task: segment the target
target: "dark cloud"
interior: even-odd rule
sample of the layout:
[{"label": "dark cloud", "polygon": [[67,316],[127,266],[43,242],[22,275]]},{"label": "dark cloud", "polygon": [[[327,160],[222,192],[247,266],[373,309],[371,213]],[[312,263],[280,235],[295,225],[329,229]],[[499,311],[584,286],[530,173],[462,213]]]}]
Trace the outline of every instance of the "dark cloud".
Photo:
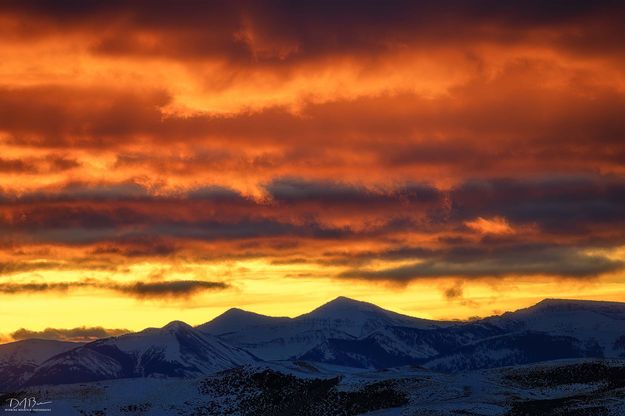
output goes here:
[{"label": "dark cloud", "polygon": [[24,158],[16,159],[0,158],[0,173],[21,174],[27,174],[56,173],[66,171],[80,166],[81,164],[76,159],[64,156],[54,155],[48,155],[47,157],[35,158]]},{"label": "dark cloud", "polygon": [[420,247],[405,246],[394,244],[394,247],[383,250],[371,250],[351,252],[338,250],[334,251],[326,251],[322,253],[322,256],[316,259],[308,259],[308,262],[317,262],[324,265],[359,267],[370,263],[376,260],[399,261],[416,259],[430,257],[434,255],[436,251],[430,248]]},{"label": "dark cloud", "polygon": [[83,327],[72,328],[47,328],[41,331],[30,330],[23,328],[17,330],[10,334],[14,340],[33,339],[32,338],[79,342],[88,342],[102,338],[122,335],[131,331],[124,329],[114,329],[99,327]]},{"label": "dark cloud", "polygon": [[[140,185],[96,186],[69,185],[59,189],[60,194],[38,193],[5,199],[0,224],[4,237],[44,244],[95,245],[89,250],[95,261],[79,263],[76,259],[59,262],[13,261],[0,264],[0,273],[5,274],[51,269],[63,270],[97,268],[114,256],[130,259],[174,256],[205,261],[241,258],[267,258],[272,264],[301,262],[350,267],[339,277],[404,282],[415,279],[449,277],[473,278],[511,276],[553,276],[585,279],[621,270],[624,262],[590,253],[597,249],[608,249],[625,241],[625,234],[619,224],[625,224],[625,180],[619,176],[599,175],[554,175],[550,177],[471,180],[449,189],[439,189],[431,185],[413,184],[377,187],[338,181],[316,181],[290,177],[272,180],[265,187],[268,199],[254,200],[226,187],[204,187],[174,194],[151,194]],[[40,283],[21,285],[5,284],[0,290],[5,293],[69,290],[80,285],[107,289],[137,297],[190,295],[198,291],[225,288],[224,284],[188,281],[127,285]],[[506,235],[482,234],[464,224],[477,218],[503,218],[512,230]],[[416,246],[406,242],[411,233],[423,233],[434,236],[434,241]],[[402,261],[402,266],[378,270],[367,268],[373,260]],[[359,242],[384,245],[370,250],[339,249],[340,245]],[[212,244],[210,248],[190,248],[192,243]],[[319,252],[318,242],[325,242],[324,252]]]},{"label": "dark cloud", "polygon": [[[313,222],[297,225],[272,219],[255,218],[245,219],[235,219],[228,216],[213,218],[194,218],[178,219],[166,217],[168,210],[158,213],[158,207],[151,207],[148,202],[147,210],[126,208],[75,206],[71,207],[59,206],[49,209],[40,206],[21,210],[26,215],[17,222],[4,227],[6,231],[18,235],[28,235],[36,231],[33,236],[38,242],[80,245],[102,242],[118,242],[123,246],[126,241],[139,239],[178,238],[192,240],[212,241],[280,236],[340,237],[342,230],[323,227]],[[168,252],[169,248],[163,246],[134,250],[135,255],[140,255],[142,251],[147,254],[154,249],[162,254]],[[133,249],[124,252],[133,255]],[[120,246],[119,252],[124,251]]]},{"label": "dark cloud", "polygon": [[13,137],[10,141],[48,147],[64,147],[68,146],[99,147],[110,145],[110,138],[129,138],[136,134],[157,131],[162,125],[162,115],[159,108],[169,102],[169,97],[161,91],[123,91],[107,88],[81,88],[50,85],[21,88],[0,88],[0,130],[11,132]]},{"label": "dark cloud", "polygon": [[37,272],[49,270],[72,271],[78,270],[89,271],[112,271],[116,269],[117,265],[91,258],[65,258],[54,261],[30,260],[20,260],[0,262],[0,276],[21,273]]},{"label": "dark cloud", "polygon": [[0,262],[0,275],[35,271],[38,270],[53,269],[57,269],[62,267],[62,262],[46,261],[35,261],[29,262],[21,261],[12,261],[6,262]]},{"label": "dark cloud", "polygon": [[340,274],[339,277],[372,280],[384,280],[402,282],[418,279],[451,277],[474,278],[513,276],[535,276],[540,275],[586,279],[621,270],[625,267],[625,262],[608,258],[598,254],[585,254],[583,248],[539,244],[535,245],[525,244],[490,248],[476,246],[456,247],[449,250],[435,251],[415,263],[380,270],[362,269],[352,269]]},{"label": "dark cloud", "polygon": [[179,281],[153,282],[137,282],[133,284],[125,285],[111,286],[111,289],[140,298],[188,297],[199,292],[221,290],[227,289],[230,286],[222,282],[214,282],[190,280],[183,280]]},{"label": "dark cloud", "polygon": [[0,172],[7,172],[20,173],[37,172],[38,168],[20,159],[6,159],[0,158]]},{"label": "dark cloud", "polygon": [[105,290],[109,290],[133,297],[144,299],[152,298],[156,299],[161,298],[183,298],[190,297],[198,293],[206,291],[226,290],[230,287],[227,283],[198,280],[180,280],[126,283],[119,283],[111,281],[101,281],[90,279],[89,280],[70,282],[56,282],[0,283],[0,294],[14,294],[37,293],[56,291],[65,291],[82,288],[92,288]]},{"label": "dark cloud", "polygon": [[485,181],[469,181],[451,191],[452,213],[459,220],[473,219],[477,217],[503,217],[514,223],[539,225],[544,231],[566,233],[591,233],[596,226],[606,226],[612,228],[619,224],[625,223],[625,180],[619,177],[601,176],[556,176],[537,179],[496,179]]},{"label": "dark cloud", "polygon": [[448,301],[450,301],[463,298],[464,291],[463,287],[463,283],[462,281],[458,281],[453,285],[445,289],[444,289],[443,293],[445,297]]},{"label": "dark cloud", "polygon": [[116,241],[115,244],[107,243],[101,245],[92,250],[92,255],[118,255],[131,258],[140,257],[164,257],[172,255],[178,251],[178,247],[175,242],[167,240],[163,238],[131,238],[129,239]]},{"label": "dark cloud", "polygon": [[31,293],[55,291],[65,291],[72,289],[92,286],[92,283],[80,282],[65,282],[43,283],[37,283],[33,282],[27,283],[7,283],[0,283],[0,293],[5,294],[16,294]]},{"label": "dark cloud", "polygon": [[[101,33],[94,42],[93,50],[105,54],[165,55],[193,59],[218,58],[241,64],[273,63],[277,65],[330,55],[378,53],[406,44],[416,47],[451,46],[462,47],[472,42],[511,45],[527,42],[544,45],[578,54],[621,53],[619,46],[625,38],[619,17],[623,15],[623,4],[617,1],[574,2],[557,2],[471,1],[416,2],[408,1],[308,1],[295,3],[279,0],[260,3],[249,1],[213,2],[189,1],[182,6],[164,1],[107,2],[68,0],[51,4],[43,0],[26,2],[16,0],[3,2],[0,12],[23,22],[22,37],[33,37],[61,31],[84,33]],[[143,33],[154,37],[159,41],[147,45],[139,35]],[[533,33],[553,32],[553,36],[532,37]]]},{"label": "dark cloud", "polygon": [[[204,187],[173,195],[150,195],[146,189],[133,183],[103,186],[71,184],[55,190],[5,197],[4,208],[8,215],[0,219],[0,229],[6,230],[6,235],[25,234],[41,242],[57,242],[69,244],[84,244],[112,241],[120,245],[115,251],[131,253],[131,248],[122,248],[141,240],[151,246],[136,250],[137,255],[151,250],[165,254],[172,251],[162,245],[159,249],[154,242],[160,239],[174,238],[209,241],[280,237],[294,237],[320,239],[341,239],[361,235],[384,234],[414,226],[414,219],[405,215],[406,210],[412,207],[412,218],[426,209],[437,207],[442,198],[441,192],[429,185],[408,184],[387,189],[376,189],[333,182],[319,182],[294,179],[281,179],[271,182],[266,188],[271,201],[257,201],[225,187]],[[350,215],[355,220],[355,224],[335,225],[332,216],[336,215]],[[319,207],[332,207],[332,211],[319,211]],[[359,224],[366,221],[362,216],[371,217],[368,224]]]},{"label": "dark cloud", "polygon": [[16,193],[0,192],[0,198],[6,203],[53,202],[67,202],[76,201],[80,202],[115,201],[133,201],[144,200],[156,202],[172,202],[189,200],[196,201],[212,201],[210,202],[249,204],[253,202],[239,192],[233,189],[221,186],[205,186],[195,187],[184,192],[172,193],[160,196],[153,193],[147,187],[131,180],[120,182],[102,182],[98,183],[78,182],[68,182],[61,186],[44,188],[36,191]]},{"label": "dark cloud", "polygon": [[362,186],[334,181],[319,181],[307,180],[300,178],[292,177],[290,178],[278,178],[267,184],[265,188],[273,200],[280,203],[311,203],[341,205],[358,205],[365,206],[385,204],[410,203],[429,203],[441,201],[441,191],[430,185],[424,184],[409,184],[397,186],[392,189],[373,189]]},{"label": "dark cloud", "polygon": [[[625,181],[622,177],[593,175],[571,176],[561,175],[530,179],[495,179],[467,181],[447,191],[424,183],[378,187],[334,181],[316,181],[293,178],[276,179],[266,185],[268,200],[254,200],[226,187],[204,187],[174,194],[152,194],[145,188],[133,183],[100,186],[73,184],[48,192],[27,193],[19,196],[6,195],[2,204],[4,215],[0,217],[0,227],[5,239],[27,239],[33,242],[80,245],[100,243],[94,254],[117,254],[133,257],[166,256],[173,254],[188,241],[222,242],[241,240],[295,239],[327,240],[364,239],[390,240],[403,233],[446,233],[438,236],[438,245],[463,247],[475,240],[475,231],[464,224],[479,218],[503,218],[512,231],[506,236],[481,236],[483,244],[522,243],[526,237],[525,228],[541,233],[548,241],[562,235],[569,239],[586,240],[587,244],[618,244],[625,240],[625,235],[617,225],[625,223]],[[431,247],[406,247],[400,242],[383,254],[388,260],[409,255],[427,255]],[[23,264],[10,267],[36,269],[34,265]]]}]

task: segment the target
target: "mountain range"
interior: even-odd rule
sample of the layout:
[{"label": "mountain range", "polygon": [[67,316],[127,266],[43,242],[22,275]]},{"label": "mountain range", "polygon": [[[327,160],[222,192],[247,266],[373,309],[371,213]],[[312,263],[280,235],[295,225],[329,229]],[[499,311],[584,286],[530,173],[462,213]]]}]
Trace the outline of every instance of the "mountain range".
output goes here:
[{"label": "mountain range", "polygon": [[372,304],[340,297],[306,314],[294,318],[266,316],[237,309],[231,309],[207,323],[194,327],[179,321],[172,322],[161,328],[149,328],[139,332],[102,339],[83,344],[50,340],[30,339],[0,345],[0,392],[24,387],[135,378],[193,378],[234,368],[262,363],[308,363],[356,369],[381,370],[409,365],[449,374],[467,371],[566,359],[605,358],[625,358],[625,303],[547,299],[531,307],[497,316],[471,321],[438,321],[415,318],[386,310]]}]

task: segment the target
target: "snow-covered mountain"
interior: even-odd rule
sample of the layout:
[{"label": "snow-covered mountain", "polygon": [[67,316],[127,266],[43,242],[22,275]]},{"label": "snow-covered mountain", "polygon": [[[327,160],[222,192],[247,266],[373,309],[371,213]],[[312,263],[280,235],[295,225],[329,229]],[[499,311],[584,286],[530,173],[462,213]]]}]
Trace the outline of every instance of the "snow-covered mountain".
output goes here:
[{"label": "snow-covered mountain", "polygon": [[384,325],[364,336],[349,340],[343,339],[329,339],[297,357],[300,359],[365,368],[381,368],[400,365],[417,364],[441,371],[450,372],[532,363],[551,360],[590,357],[600,358],[605,357],[614,358],[625,357],[625,304],[614,302],[578,301],[548,299],[528,308],[477,321],[433,326],[427,329],[404,327],[400,325]]},{"label": "snow-covered mountain", "polygon": [[387,326],[377,329],[366,336],[350,340],[338,339],[329,339],[298,357],[298,359],[363,368],[371,368],[380,369],[390,367],[406,365],[421,365],[432,359],[452,353],[466,345],[504,333],[501,329],[488,324],[478,323],[466,323],[426,329],[398,326]]},{"label": "snow-covered mountain", "polygon": [[625,303],[579,300],[546,299],[533,306],[484,320],[509,332],[526,330],[543,332],[552,335],[559,335],[573,337],[588,345],[598,344],[604,355],[608,357],[625,357]]},{"label": "snow-covered mountain", "polygon": [[461,346],[456,350],[427,361],[423,365],[434,370],[451,373],[460,371],[501,367],[534,363],[555,360],[579,358],[600,358],[604,356],[602,351],[597,344],[585,342],[574,337],[548,334],[544,332],[522,331],[487,338]]},{"label": "snow-covered mountain", "polygon": [[211,321],[197,327],[201,331],[218,336],[232,344],[241,347],[266,360],[285,360],[300,356],[331,339],[354,340],[367,335],[378,329],[398,325],[409,328],[424,329],[432,329],[449,326],[448,322],[439,322],[416,318],[389,311],[372,304],[343,297],[339,297],[314,310],[294,318],[274,318],[238,310],[230,310]]},{"label": "snow-covered mountain", "polygon": [[537,362],[546,360],[585,357],[625,357],[625,304],[612,302],[545,300],[529,308],[473,322],[442,322],[423,320],[391,312],[369,303],[340,297],[308,313],[294,318],[273,318],[242,311],[229,312],[197,328],[203,331],[212,333],[267,360],[299,359],[362,368],[381,368],[411,364],[426,365],[446,372]]},{"label": "snow-covered mountain", "polygon": [[355,300],[345,297],[339,297],[306,314],[298,316],[295,320],[309,325],[315,329],[328,329],[340,331],[354,337],[364,336],[379,328],[390,326],[401,326],[424,329],[433,329],[448,325],[448,322],[434,321],[412,317],[387,310],[370,303]]},{"label": "snow-covered mountain", "polygon": [[235,333],[244,333],[259,327],[264,327],[279,326],[291,321],[291,318],[285,317],[272,317],[250,312],[237,308],[232,308],[210,321],[197,327],[197,330],[219,336],[224,336]]},{"label": "snow-covered mountain", "polygon": [[179,321],[174,321],[161,328],[149,328],[140,332],[99,340],[57,355],[43,362],[28,380],[28,385],[69,383],[121,378],[144,377],[192,377],[259,361],[253,355],[241,349],[231,346],[219,339],[196,330],[187,324]]},{"label": "snow-covered mountain", "polygon": [[565,359],[606,358],[625,358],[625,303],[557,300],[546,300],[528,308],[481,320],[466,322],[440,322],[414,318],[389,311],[368,303],[340,297],[306,314],[293,318],[265,316],[233,308],[209,322],[194,328],[177,320],[161,328],[149,328],[139,332],[100,340],[82,345],[41,340],[29,340],[0,346],[0,391],[26,385],[53,384],[142,377],[195,377],[262,361],[285,362],[378,370],[409,365],[450,373]]},{"label": "snow-covered mountain", "polygon": [[27,339],[0,345],[0,391],[14,388],[24,383],[32,374],[39,365],[51,357],[82,345],[79,343],[41,339]]},{"label": "snow-covered mountain", "polygon": [[53,340],[32,338],[34,339],[27,339],[4,344],[0,344],[0,363],[22,363],[39,364],[51,357],[57,354],[64,352],[82,345],[82,343]]}]

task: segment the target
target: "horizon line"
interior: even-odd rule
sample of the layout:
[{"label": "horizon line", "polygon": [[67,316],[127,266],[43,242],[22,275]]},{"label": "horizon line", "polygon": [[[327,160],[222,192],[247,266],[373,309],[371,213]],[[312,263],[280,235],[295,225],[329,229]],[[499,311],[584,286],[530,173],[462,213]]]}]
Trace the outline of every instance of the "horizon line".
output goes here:
[{"label": "horizon line", "polygon": [[[264,317],[270,318],[294,320],[311,313],[325,306],[342,299],[356,303],[371,305],[382,310],[410,318],[433,322],[448,323],[465,323],[474,322],[497,317],[531,308],[547,301],[566,302],[596,303],[601,304],[625,304],[625,301],[618,301],[572,298],[544,298],[537,302],[525,307],[512,310],[507,310],[500,313],[486,316],[475,317],[471,317],[464,319],[457,318],[453,319],[429,319],[407,314],[382,307],[372,302],[365,301],[341,295],[321,304],[309,311],[292,317],[286,316],[278,316],[268,315],[244,309],[237,306],[230,307],[214,317],[207,321],[194,325],[182,320],[176,319],[167,322],[161,326],[150,326],[113,335],[106,335],[102,337],[93,337],[93,339],[78,340],[37,337],[38,336],[15,339],[10,339],[4,340],[0,337],[0,345],[4,345],[29,340],[37,340],[67,342],[81,343],[83,344],[103,339],[113,338],[119,336],[138,333],[150,329],[161,329],[175,322],[181,322],[195,329],[201,326],[209,323],[221,317],[230,311],[236,310]],[[90,327],[86,325],[74,328],[64,328],[68,330],[98,328],[105,328],[97,326]],[[58,330],[58,328],[46,328],[39,332],[47,330]],[[21,328],[11,334],[13,334],[26,328]]]}]

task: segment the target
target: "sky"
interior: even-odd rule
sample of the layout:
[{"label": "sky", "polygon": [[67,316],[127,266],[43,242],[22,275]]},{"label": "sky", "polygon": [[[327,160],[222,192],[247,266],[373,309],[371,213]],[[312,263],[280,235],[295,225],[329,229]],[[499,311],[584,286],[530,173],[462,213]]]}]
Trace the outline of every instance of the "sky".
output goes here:
[{"label": "sky", "polygon": [[546,297],[625,301],[625,4],[620,1],[300,1],[183,1],[3,0],[0,9],[0,341],[37,336],[65,339],[89,339],[179,320],[200,325],[233,306],[275,316],[296,316],[342,294],[403,313],[431,319],[468,319],[526,307]]}]

